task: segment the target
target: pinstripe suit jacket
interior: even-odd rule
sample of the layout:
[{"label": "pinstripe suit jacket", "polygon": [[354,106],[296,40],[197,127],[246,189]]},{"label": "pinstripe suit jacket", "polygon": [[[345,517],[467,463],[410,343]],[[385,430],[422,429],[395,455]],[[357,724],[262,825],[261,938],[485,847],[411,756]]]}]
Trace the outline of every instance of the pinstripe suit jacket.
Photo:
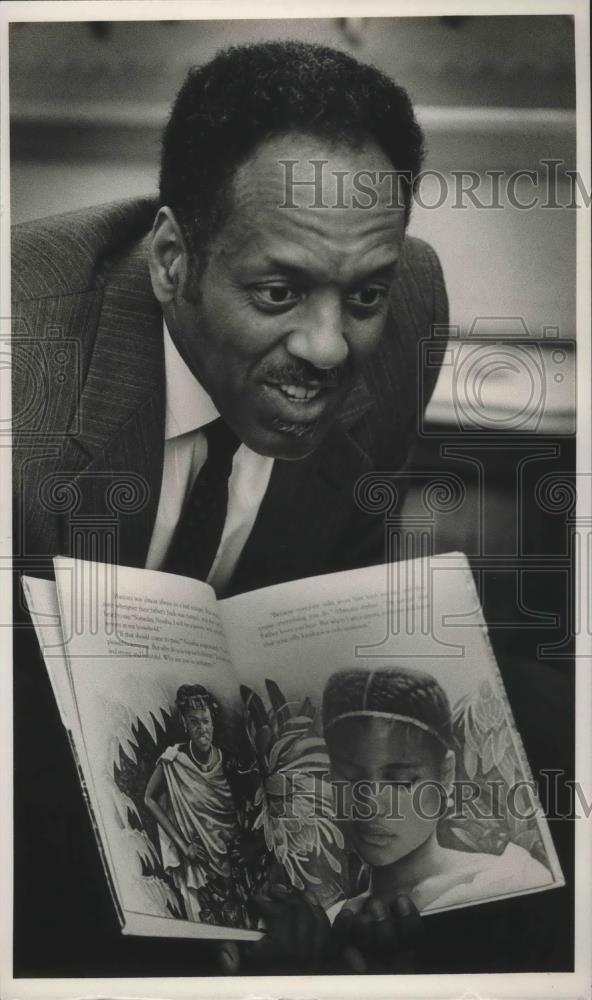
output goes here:
[{"label": "pinstripe suit jacket", "polygon": [[[83,554],[143,567],[159,500],[164,444],[164,368],[161,309],[152,292],[147,263],[147,235],[155,213],[155,202],[140,198],[15,226],[12,252],[15,548],[22,565],[38,572],[53,554]],[[396,472],[406,463],[417,433],[418,413],[436,383],[437,367],[422,364],[421,343],[429,338],[431,325],[447,323],[447,301],[441,269],[434,251],[421,241],[407,237],[392,297],[390,315],[381,346],[349,397],[338,420],[314,455],[297,462],[276,461],[263,503],[232,580],[231,594],[291,579],[380,561],[383,553],[382,518],[363,513],[354,503],[353,488],[360,476],[372,470]]]}]

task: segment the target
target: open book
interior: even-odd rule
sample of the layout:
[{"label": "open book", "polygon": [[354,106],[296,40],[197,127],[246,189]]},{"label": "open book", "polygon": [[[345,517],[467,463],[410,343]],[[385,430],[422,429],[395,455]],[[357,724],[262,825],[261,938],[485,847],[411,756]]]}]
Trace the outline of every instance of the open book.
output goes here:
[{"label": "open book", "polygon": [[453,554],[301,580],[218,601],[207,584],[158,572],[57,558],[54,582],[24,577],[23,584],[61,716],[69,737],[111,893],[124,933],[161,936],[257,938],[260,933],[250,898],[278,881],[314,893],[332,919],[342,906],[354,908],[370,893],[410,892],[422,914],[563,885],[563,878],[491,648],[466,557]]}]

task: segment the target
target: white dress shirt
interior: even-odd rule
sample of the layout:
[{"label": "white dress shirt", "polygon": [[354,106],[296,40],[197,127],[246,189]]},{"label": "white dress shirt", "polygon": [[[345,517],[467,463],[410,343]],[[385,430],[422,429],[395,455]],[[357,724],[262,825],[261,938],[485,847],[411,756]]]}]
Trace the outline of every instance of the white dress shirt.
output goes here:
[{"label": "white dress shirt", "polygon": [[[165,436],[163,474],[158,508],[146,562],[146,568],[159,569],[163,566],[185,499],[207,457],[207,440],[202,428],[220,415],[210,397],[189,369],[176,348],[165,323],[164,341],[166,395]],[[229,487],[227,514],[219,547],[207,579],[218,594],[222,594],[231,577],[254,523],[271,475],[273,459],[257,454],[242,443],[234,455]]]}]

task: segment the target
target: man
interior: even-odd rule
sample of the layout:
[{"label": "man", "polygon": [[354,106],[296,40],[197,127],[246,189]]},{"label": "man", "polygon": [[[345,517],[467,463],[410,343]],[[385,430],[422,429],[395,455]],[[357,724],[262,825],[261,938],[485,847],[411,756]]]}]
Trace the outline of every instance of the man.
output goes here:
[{"label": "man", "polygon": [[[22,334],[33,356],[62,340],[74,342],[73,364],[52,384],[41,431],[32,447],[26,402],[31,398],[31,367],[15,370],[17,533],[25,560],[50,558],[58,553],[96,554],[104,524],[117,522],[115,557],[119,562],[206,577],[222,595],[384,559],[382,519],[363,513],[354,502],[354,484],[365,471],[401,469],[411,451],[418,421],[419,342],[430,335],[431,324],[447,322],[446,296],[438,260],[426,244],[405,238],[414,177],[421,164],[421,135],[406,94],[387,78],[340,52],[298,44],[269,44],[230,50],[192,73],[179,94],[164,138],[159,199],[102,207],[19,227],[13,249],[15,344]],[[239,445],[232,460],[226,513],[208,566],[192,563],[201,538],[189,514],[191,492],[208,455],[208,431],[219,414]],[[436,378],[432,369],[421,391],[425,402]],[[362,197],[360,178],[373,180],[370,196]]]},{"label": "man", "polygon": [[[195,575],[226,595],[301,577],[384,560],[383,522],[357,507],[354,485],[366,471],[400,471],[412,453],[421,405],[428,400],[437,373],[421,371],[419,343],[448,318],[440,263],[429,246],[406,237],[414,178],[421,165],[422,136],[406,94],[380,73],[337,51],[307,45],[274,43],[229,50],[190,74],[178,97],[164,136],[159,198],[105,206],[21,226],[13,244],[15,565],[35,573],[50,571],[53,555],[70,554]],[[81,802],[80,790],[40,659],[26,630],[18,633],[15,651],[16,747],[16,822],[15,973],[21,975],[189,975],[213,970],[206,949],[186,942],[134,940],[120,936]],[[307,930],[298,901],[291,901],[294,934],[306,955]]]},{"label": "man", "polygon": [[[177,99],[164,136],[159,198],[118,203],[18,227],[12,250],[15,358],[23,345],[26,363],[14,365],[15,553],[17,567],[50,572],[53,555],[72,554],[193,575],[209,580],[219,594],[230,594],[300,577],[383,561],[383,522],[356,507],[353,488],[361,475],[374,469],[397,472],[407,461],[416,437],[420,383],[419,343],[448,318],[442,271],[431,248],[406,236],[414,178],[421,166],[422,136],[406,93],[380,73],[335,50],[294,43],[231,49],[190,73]],[[194,973],[201,963],[179,943],[145,947],[120,940],[107,898],[90,906],[86,883],[103,884],[39,656],[19,633],[16,650],[17,774],[17,836],[16,965],[22,970],[95,975],[110,969],[146,975],[168,955],[170,974]],[[31,374],[49,359],[56,365],[45,385],[33,385]],[[421,389],[426,400],[436,378],[433,369]],[[219,470],[208,483],[212,462]]]}]

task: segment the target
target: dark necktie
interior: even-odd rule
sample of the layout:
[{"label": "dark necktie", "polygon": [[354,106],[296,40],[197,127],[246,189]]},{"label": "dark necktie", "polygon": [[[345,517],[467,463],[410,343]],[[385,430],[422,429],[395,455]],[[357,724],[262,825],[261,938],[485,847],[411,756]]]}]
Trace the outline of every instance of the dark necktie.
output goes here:
[{"label": "dark necktie", "polygon": [[166,571],[206,581],[218,548],[226,519],[228,500],[228,484],[234,455],[241,442],[224,422],[221,417],[204,427],[208,445],[207,458],[195,481],[183,508],[163,567]]}]

